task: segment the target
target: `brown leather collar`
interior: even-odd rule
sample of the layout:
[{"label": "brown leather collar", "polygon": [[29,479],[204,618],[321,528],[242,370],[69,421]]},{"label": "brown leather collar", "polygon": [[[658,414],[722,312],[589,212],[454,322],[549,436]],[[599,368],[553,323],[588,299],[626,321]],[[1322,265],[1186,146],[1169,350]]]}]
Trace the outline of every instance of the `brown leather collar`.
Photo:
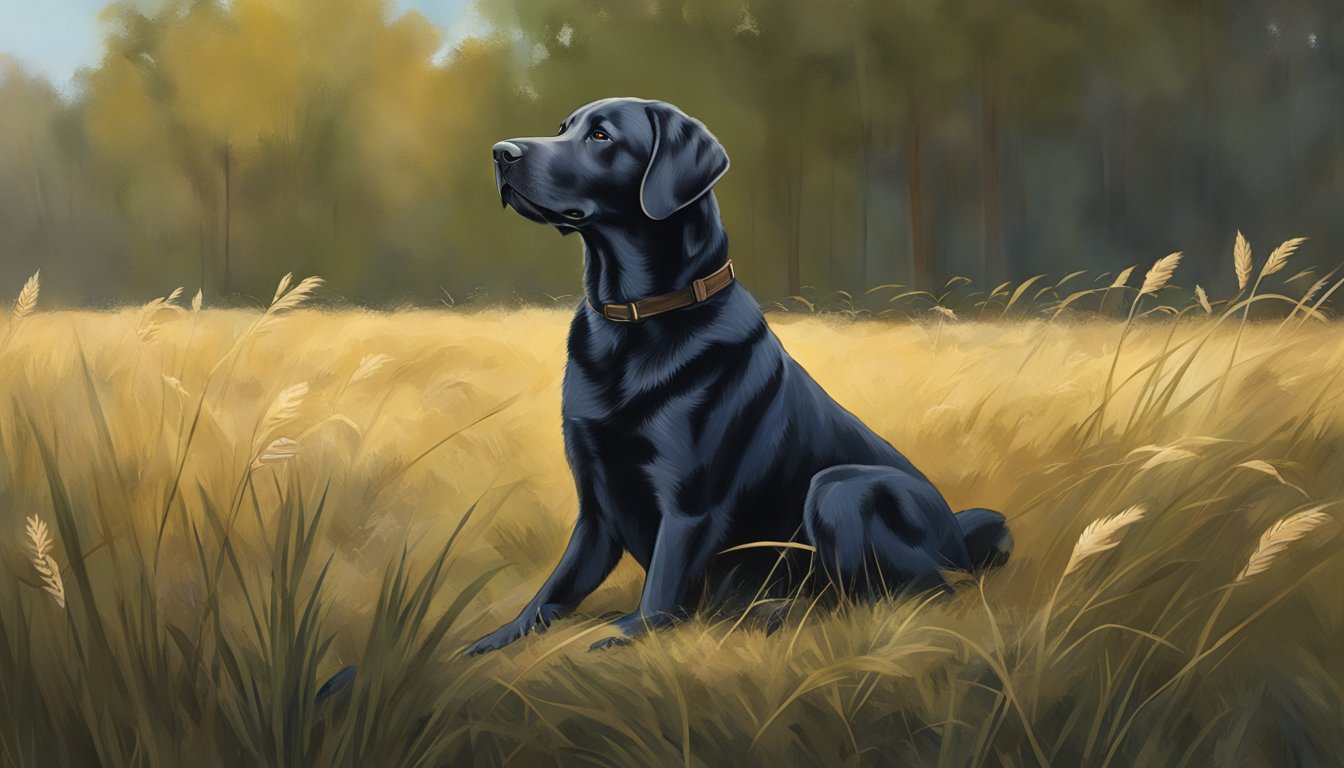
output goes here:
[{"label": "brown leather collar", "polygon": [[734,283],[735,275],[730,259],[724,265],[709,275],[693,281],[690,287],[678,291],[642,299],[623,304],[604,304],[600,308],[588,300],[588,304],[592,310],[609,320],[617,322],[635,322],[703,302]]}]

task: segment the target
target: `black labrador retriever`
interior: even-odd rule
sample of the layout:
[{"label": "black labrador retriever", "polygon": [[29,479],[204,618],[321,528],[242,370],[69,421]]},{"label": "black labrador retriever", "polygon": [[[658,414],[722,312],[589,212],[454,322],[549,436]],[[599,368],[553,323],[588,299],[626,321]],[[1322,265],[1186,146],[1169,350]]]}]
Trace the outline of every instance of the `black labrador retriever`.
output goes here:
[{"label": "black labrador retriever", "polygon": [[564,442],[579,494],[578,521],[558,566],[517,618],[471,646],[472,654],[501,648],[574,608],[603,581],[626,551],[647,571],[639,609],[613,622],[611,635],[592,647],[608,646],[683,617],[700,595],[759,594],[765,579],[779,568],[778,554],[766,548],[723,551],[754,542],[798,542],[813,545],[823,578],[849,591],[873,596],[903,589],[945,588],[941,570],[987,567],[1006,560],[1012,542],[1002,514],[978,508],[954,514],[940,493],[905,457],[838,404],[786,353],[748,291],[734,280],[713,187],[730,166],[726,151],[703,124],[666,103],[625,98],[596,101],[571,113],[555,136],[501,141],[493,147],[497,185],[503,202],[528,219],[580,234],[585,244],[584,293],[570,327],[562,403]]}]

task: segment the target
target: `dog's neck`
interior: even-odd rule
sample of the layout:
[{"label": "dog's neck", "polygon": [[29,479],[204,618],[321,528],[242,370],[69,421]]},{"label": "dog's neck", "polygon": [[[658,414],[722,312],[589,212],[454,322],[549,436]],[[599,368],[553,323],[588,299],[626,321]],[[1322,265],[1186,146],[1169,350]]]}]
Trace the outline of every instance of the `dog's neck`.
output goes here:
[{"label": "dog's neck", "polygon": [[663,221],[645,219],[636,225],[604,226],[583,230],[582,235],[585,245],[584,286],[588,301],[596,306],[625,303],[680,290],[722,266],[727,258],[727,237],[721,223],[717,204],[711,192]]}]

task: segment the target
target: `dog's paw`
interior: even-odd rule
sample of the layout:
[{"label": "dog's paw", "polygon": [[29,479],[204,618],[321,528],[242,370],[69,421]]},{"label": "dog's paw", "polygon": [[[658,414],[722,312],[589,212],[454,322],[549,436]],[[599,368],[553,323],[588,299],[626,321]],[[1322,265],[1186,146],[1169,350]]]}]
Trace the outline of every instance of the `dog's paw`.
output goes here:
[{"label": "dog's paw", "polygon": [[509,628],[501,628],[501,629],[479,640],[468,648],[463,654],[467,656],[476,656],[499,649],[517,640],[522,635],[518,633],[505,633],[504,630]]},{"label": "dog's paw", "polygon": [[475,656],[499,649],[519,639],[528,633],[530,626],[525,626],[522,622],[515,621],[509,623],[492,633],[480,639],[463,653],[467,656]]},{"label": "dog's paw", "polygon": [[589,651],[604,650],[619,646],[626,646],[632,644],[632,638],[624,636],[611,636],[598,641],[590,645]]},{"label": "dog's paw", "polygon": [[538,608],[525,610],[518,618],[479,640],[465,651],[463,655],[474,656],[499,649],[517,640],[533,631],[544,632],[551,622],[565,615],[568,611],[563,605],[551,603]]}]

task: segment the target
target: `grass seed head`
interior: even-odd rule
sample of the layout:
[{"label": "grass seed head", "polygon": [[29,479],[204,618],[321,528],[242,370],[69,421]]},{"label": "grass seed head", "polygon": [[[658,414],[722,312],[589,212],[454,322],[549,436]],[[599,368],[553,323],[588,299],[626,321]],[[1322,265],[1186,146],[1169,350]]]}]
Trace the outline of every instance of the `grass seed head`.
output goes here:
[{"label": "grass seed head", "polygon": [[324,285],[324,280],[319,277],[309,277],[304,279],[290,290],[291,275],[287,274],[281,281],[272,303],[265,312],[255,328],[257,334],[267,331],[274,322],[285,314],[297,309],[310,300],[318,289]]},{"label": "grass seed head", "polygon": [[1238,229],[1234,247],[1234,266],[1239,290],[1244,290],[1248,284],[1253,267],[1251,245],[1242,233]]},{"label": "grass seed head", "polygon": [[32,515],[27,518],[26,530],[33,556],[34,567],[42,579],[43,588],[61,608],[65,608],[65,594],[59,566],[50,554],[52,544],[47,526],[37,515]]},{"label": "grass seed head", "polygon": [[287,291],[292,281],[292,272],[290,272],[285,274],[279,282],[271,304],[273,306]]},{"label": "grass seed head", "polygon": [[1113,548],[1119,544],[1121,534],[1125,528],[1143,518],[1146,510],[1142,505],[1134,505],[1115,515],[1096,520],[1085,528],[1076,543],[1064,573],[1066,576],[1075,571],[1088,559],[1095,555]]},{"label": "grass seed head", "polygon": [[296,416],[309,390],[308,382],[300,382],[287,388],[280,393],[267,410],[263,418],[260,434],[263,438],[269,435],[272,431]]},{"label": "grass seed head", "polygon": [[1130,266],[1119,272],[1109,288],[1116,289],[1126,285],[1135,267],[1134,266]]},{"label": "grass seed head", "polygon": [[1261,273],[1261,278],[1277,273],[1286,267],[1288,259],[1307,238],[1298,237],[1287,240],[1274,250],[1267,259]]},{"label": "grass seed head", "polygon": [[162,375],[163,380],[170,388],[174,390],[180,395],[185,398],[190,398],[190,395],[178,378],[165,374]]},{"label": "grass seed head", "polygon": [[1304,305],[1311,303],[1316,296],[1323,290],[1328,281],[1330,276],[1328,275],[1322,277],[1312,284],[1304,295],[1300,303]]},{"label": "grass seed head", "polygon": [[367,355],[362,358],[356,369],[350,378],[350,385],[369,378],[376,374],[379,370],[392,360],[390,356],[380,353]]},{"label": "grass seed head", "polygon": [[1289,544],[1300,539],[1329,520],[1329,516],[1320,511],[1325,505],[1321,505],[1292,515],[1279,520],[1263,533],[1256,548],[1234,581],[1241,582],[1268,569]]},{"label": "grass seed head", "polygon": [[297,456],[299,445],[298,441],[290,438],[281,437],[271,442],[257,456],[251,466],[253,470],[259,469],[263,466],[281,464]]},{"label": "grass seed head", "polygon": [[36,310],[40,291],[40,270],[37,270],[25,283],[19,294],[12,311],[12,322],[19,322]]},{"label": "grass seed head", "polygon": [[1145,276],[1140,295],[1156,293],[1166,287],[1180,262],[1182,256],[1182,252],[1175,252],[1158,260]]},{"label": "grass seed head", "polygon": [[1197,285],[1195,287],[1195,295],[1198,302],[1207,314],[1212,314],[1212,308],[1205,290],[1201,286]]}]

